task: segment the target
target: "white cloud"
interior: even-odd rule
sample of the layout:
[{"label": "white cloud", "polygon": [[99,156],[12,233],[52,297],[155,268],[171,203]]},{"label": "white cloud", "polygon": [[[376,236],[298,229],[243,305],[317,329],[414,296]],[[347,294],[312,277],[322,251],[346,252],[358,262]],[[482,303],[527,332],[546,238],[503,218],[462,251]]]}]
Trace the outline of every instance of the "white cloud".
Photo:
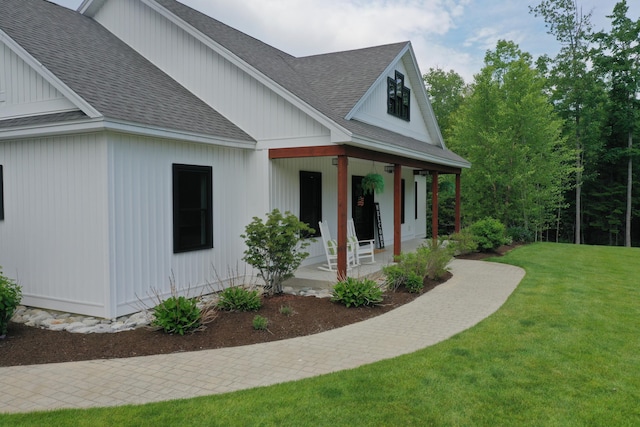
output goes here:
[{"label": "white cloud", "polygon": [[208,1],[200,0],[196,2],[203,11],[226,23],[236,22],[235,27],[266,42],[297,56],[351,49],[408,40],[433,34],[440,35],[446,34],[452,27],[451,9],[438,0],[422,1],[413,0],[395,1],[366,1],[314,0],[303,2],[292,0],[264,0],[257,4],[254,0],[237,0],[230,4],[227,0],[218,0]]}]

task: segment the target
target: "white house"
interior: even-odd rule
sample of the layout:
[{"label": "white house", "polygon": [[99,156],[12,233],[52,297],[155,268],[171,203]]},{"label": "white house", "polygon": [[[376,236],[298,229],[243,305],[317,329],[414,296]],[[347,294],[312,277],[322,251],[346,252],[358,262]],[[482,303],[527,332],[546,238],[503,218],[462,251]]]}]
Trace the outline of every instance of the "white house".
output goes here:
[{"label": "white house", "polygon": [[[313,225],[326,218],[338,238],[341,269],[345,267],[346,218],[354,217],[359,234],[373,235],[373,202],[379,203],[385,242],[399,250],[401,240],[426,236],[426,174],[455,173],[459,190],[460,171],[470,163],[445,148],[409,42],[300,58],[291,56],[173,0],[85,0],[76,12],[42,0],[1,0],[0,5],[0,263],[6,275],[17,279],[23,288],[24,304],[109,318],[133,312],[138,298],[150,295],[151,288],[167,295],[172,274],[178,286],[196,289],[213,279],[213,269],[225,274],[240,263],[245,247],[240,235],[253,216],[261,216],[275,208],[293,213]],[[362,197],[358,181],[372,170],[381,173],[387,182],[385,193]],[[311,245],[309,263],[319,262],[324,253],[320,242]]]}]

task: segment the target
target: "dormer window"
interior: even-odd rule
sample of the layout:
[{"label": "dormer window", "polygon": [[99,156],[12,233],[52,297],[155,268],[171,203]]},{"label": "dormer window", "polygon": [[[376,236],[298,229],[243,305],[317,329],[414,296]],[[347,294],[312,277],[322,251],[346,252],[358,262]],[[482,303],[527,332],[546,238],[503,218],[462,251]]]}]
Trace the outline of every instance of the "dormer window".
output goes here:
[{"label": "dormer window", "polygon": [[410,120],[410,89],[404,86],[404,75],[396,70],[395,73],[395,78],[388,77],[387,81],[388,91],[388,113],[401,119],[408,121]]}]

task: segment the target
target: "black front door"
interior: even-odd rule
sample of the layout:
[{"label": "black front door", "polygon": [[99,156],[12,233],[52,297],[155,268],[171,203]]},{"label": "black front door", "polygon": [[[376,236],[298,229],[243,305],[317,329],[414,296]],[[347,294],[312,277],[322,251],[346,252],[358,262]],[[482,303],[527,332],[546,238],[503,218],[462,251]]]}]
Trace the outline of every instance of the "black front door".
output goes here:
[{"label": "black front door", "polygon": [[352,176],[352,214],[357,235],[359,240],[365,240],[374,239],[374,216],[375,212],[374,207],[374,195],[370,194],[364,195],[361,186],[363,176]]}]

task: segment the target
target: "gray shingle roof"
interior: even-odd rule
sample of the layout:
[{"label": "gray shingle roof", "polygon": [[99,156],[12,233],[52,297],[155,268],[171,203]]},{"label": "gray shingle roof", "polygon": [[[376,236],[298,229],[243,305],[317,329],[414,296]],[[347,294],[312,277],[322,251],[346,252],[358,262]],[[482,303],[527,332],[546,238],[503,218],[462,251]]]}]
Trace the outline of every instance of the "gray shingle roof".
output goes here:
[{"label": "gray shingle roof", "polygon": [[346,116],[409,42],[403,42],[361,49],[298,58],[294,57],[174,0],[154,0],[159,4],[202,33],[225,48],[285,89],[296,96],[340,126],[359,136],[369,138],[443,159],[466,164],[466,160],[447,149],[427,144],[419,140],[354,120],[345,120]]},{"label": "gray shingle roof", "polygon": [[[0,28],[94,108],[108,118],[244,141],[254,141],[251,137],[164,73],[92,19],[46,1],[38,0],[0,0]],[[344,120],[347,114],[409,43],[405,42],[348,51],[297,58],[243,33],[174,0],[154,0],[160,5],[229,51],[283,88],[340,126],[357,136],[393,145],[444,160],[466,163],[464,159],[450,151],[379,127],[352,120]],[[11,120],[1,124],[0,128],[28,122]],[[33,119],[46,121],[56,117],[50,115]],[[60,116],[60,120],[80,117]]]},{"label": "gray shingle roof", "polygon": [[183,131],[242,141],[254,141],[251,137],[164,73],[96,22],[74,11],[42,0],[1,0],[0,5],[0,28],[76,93],[104,116],[108,118],[173,130]]}]

